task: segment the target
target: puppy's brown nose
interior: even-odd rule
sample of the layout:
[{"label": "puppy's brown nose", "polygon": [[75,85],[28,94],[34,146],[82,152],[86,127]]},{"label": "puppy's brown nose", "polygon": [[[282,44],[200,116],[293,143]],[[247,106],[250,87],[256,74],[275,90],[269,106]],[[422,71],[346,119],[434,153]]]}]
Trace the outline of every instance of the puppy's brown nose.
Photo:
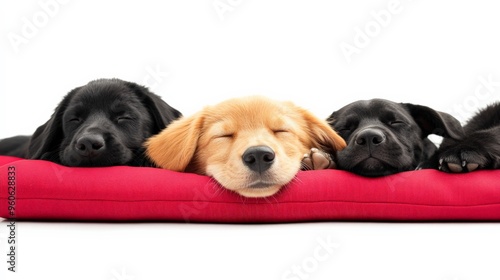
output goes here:
[{"label": "puppy's brown nose", "polygon": [[367,129],[362,130],[356,137],[355,143],[359,145],[376,146],[381,144],[385,142],[386,138],[385,134],[382,131],[378,129],[371,128],[367,128]]},{"label": "puppy's brown nose", "polygon": [[244,164],[254,171],[260,173],[265,171],[270,168],[274,161],[275,157],[275,153],[270,147],[266,146],[255,146],[247,149],[244,153],[242,157]]}]

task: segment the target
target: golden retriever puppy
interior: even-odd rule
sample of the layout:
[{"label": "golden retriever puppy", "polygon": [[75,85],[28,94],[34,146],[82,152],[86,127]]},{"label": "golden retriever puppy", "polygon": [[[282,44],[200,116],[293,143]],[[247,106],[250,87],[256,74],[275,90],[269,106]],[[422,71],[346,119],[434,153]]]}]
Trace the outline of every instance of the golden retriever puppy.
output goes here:
[{"label": "golden retriever puppy", "polygon": [[273,195],[293,179],[301,167],[301,161],[305,154],[309,154],[312,147],[316,147],[323,151],[332,154],[346,146],[345,141],[324,121],[319,119],[304,109],[300,108],[289,102],[277,102],[264,97],[254,96],[227,100],[217,105],[207,107],[192,116],[180,118],[172,123],[160,133],[148,139],[146,143],[146,155],[159,167],[170,170],[191,172],[211,176],[224,187],[246,197],[264,197]]}]

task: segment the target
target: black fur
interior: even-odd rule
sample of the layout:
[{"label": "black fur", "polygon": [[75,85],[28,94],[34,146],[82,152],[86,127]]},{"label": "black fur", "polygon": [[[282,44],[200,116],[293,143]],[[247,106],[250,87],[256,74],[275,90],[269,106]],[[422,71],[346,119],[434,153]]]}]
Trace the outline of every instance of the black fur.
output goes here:
[{"label": "black fur", "polygon": [[364,101],[356,101],[332,113],[329,119],[330,124],[348,144],[346,148],[337,153],[338,168],[349,171],[360,175],[373,177],[382,176],[416,169],[423,162],[429,159],[438,148],[426,137],[431,134],[457,139],[463,136],[463,130],[458,120],[448,114],[436,111],[428,107],[406,103],[398,103],[381,99],[373,99]]},{"label": "black fur", "polygon": [[31,136],[14,136],[16,137],[12,137],[0,140],[0,155],[14,156],[19,157],[26,157],[27,152],[29,145],[30,140]]},{"label": "black fur", "polygon": [[500,103],[495,103],[484,108],[468,121],[464,127],[465,135],[461,140],[444,139],[438,151],[437,156],[431,167],[439,166],[440,169],[446,172],[468,172],[483,169],[500,169]]},{"label": "black fur", "polygon": [[64,97],[49,120],[38,128],[32,136],[18,136],[6,139],[0,140],[0,154],[9,155],[32,159],[44,159],[68,166],[111,166],[116,165],[149,166],[149,162],[144,155],[143,141],[147,138],[158,133],[172,121],[180,117],[181,113],[167,104],[158,96],[152,93],[146,88],[137,84],[117,79],[100,79],[74,89]]}]

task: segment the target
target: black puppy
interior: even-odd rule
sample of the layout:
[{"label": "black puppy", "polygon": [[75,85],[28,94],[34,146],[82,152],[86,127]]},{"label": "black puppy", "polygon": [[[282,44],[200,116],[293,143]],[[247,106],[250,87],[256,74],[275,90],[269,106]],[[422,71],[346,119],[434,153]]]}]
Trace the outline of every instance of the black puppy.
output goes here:
[{"label": "black puppy", "polygon": [[500,169],[500,103],[495,103],[478,112],[475,116],[470,119],[464,127],[465,136],[459,141],[451,139],[444,139],[438,151],[434,165],[439,165],[439,169],[446,172],[460,173],[461,172],[468,172],[481,169]]},{"label": "black puppy", "polygon": [[433,134],[458,139],[463,136],[463,130],[458,120],[448,114],[436,111],[428,107],[405,103],[398,103],[381,99],[370,100],[354,102],[332,113],[329,119],[330,124],[346,141],[348,146],[336,154],[338,168],[366,176],[381,176],[416,169],[419,164],[428,159],[434,154],[437,148],[426,136]]},{"label": "black puppy", "polygon": [[68,166],[102,166],[125,165],[137,166],[150,165],[143,153],[143,143],[146,138],[158,133],[172,121],[180,117],[181,113],[167,104],[158,96],[152,93],[146,88],[137,84],[117,79],[99,79],[74,89],[64,97],[49,120],[38,128],[32,136],[18,136],[6,139],[0,141],[0,154],[9,155],[32,159],[44,159]]}]

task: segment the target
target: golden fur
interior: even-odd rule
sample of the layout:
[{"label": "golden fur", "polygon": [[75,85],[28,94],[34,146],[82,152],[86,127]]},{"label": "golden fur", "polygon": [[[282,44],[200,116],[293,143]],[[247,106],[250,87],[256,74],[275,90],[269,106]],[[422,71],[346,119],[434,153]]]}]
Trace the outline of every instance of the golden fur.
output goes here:
[{"label": "golden fur", "polygon": [[[159,134],[150,138],[146,143],[147,155],[159,167],[170,170],[191,172],[211,176],[224,187],[247,197],[263,197],[272,195],[293,179],[301,167],[301,159],[313,146],[332,153],[344,148],[347,144],[326,122],[317,118],[309,112],[289,102],[278,102],[259,96],[253,96],[227,100],[217,105],[207,107],[190,117],[184,117],[172,123]],[[241,159],[247,149],[255,146],[268,146],[275,152],[275,160],[269,169],[261,173],[250,170]]]}]

